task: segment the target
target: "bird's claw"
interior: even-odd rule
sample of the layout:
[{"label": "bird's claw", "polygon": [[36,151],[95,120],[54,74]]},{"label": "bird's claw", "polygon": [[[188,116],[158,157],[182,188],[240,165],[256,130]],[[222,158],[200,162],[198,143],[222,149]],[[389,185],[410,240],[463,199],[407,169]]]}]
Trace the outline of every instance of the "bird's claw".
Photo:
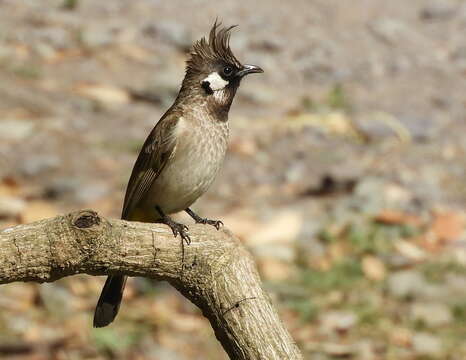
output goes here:
[{"label": "bird's claw", "polygon": [[223,222],[219,220],[209,220],[208,219],[207,224],[214,226],[217,230],[219,230],[221,226],[222,227],[224,226]]},{"label": "bird's claw", "polygon": [[198,223],[205,224],[213,226],[218,230],[224,225],[222,221],[218,220],[213,220],[205,218],[202,218],[195,222]]},{"label": "bird's claw", "polygon": [[189,230],[187,226],[183,224],[179,223],[173,223],[169,225],[175,237],[180,236],[184,242],[188,245],[190,245],[191,241],[188,231]]}]

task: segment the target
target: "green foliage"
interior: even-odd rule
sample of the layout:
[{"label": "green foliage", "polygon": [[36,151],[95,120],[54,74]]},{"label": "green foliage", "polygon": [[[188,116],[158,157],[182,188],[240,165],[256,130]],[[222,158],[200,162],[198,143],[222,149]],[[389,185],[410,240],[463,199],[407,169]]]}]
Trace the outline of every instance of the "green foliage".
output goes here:
[{"label": "green foliage", "polygon": [[424,275],[427,280],[434,283],[442,283],[445,281],[446,275],[453,273],[453,274],[466,275],[466,267],[454,262],[450,261],[446,261],[442,262],[429,262],[421,265],[420,269]]},{"label": "green foliage", "polygon": [[363,274],[359,262],[354,259],[349,258],[335,263],[333,267],[326,271],[322,271],[307,269],[303,270],[297,284],[299,290],[301,288],[306,291],[295,291],[292,293],[288,290],[284,295],[284,300],[287,307],[297,312],[302,321],[313,321],[316,317],[328,304],[328,300],[325,294],[335,290],[350,289],[363,278]]},{"label": "green foliage", "polygon": [[305,111],[312,112],[316,111],[317,108],[318,110],[318,104],[316,104],[314,100],[309,96],[304,96],[301,100],[301,106]]},{"label": "green foliage", "polygon": [[[362,325],[366,325],[371,326],[376,325],[382,316],[382,312],[372,304],[366,301],[362,301],[351,308],[354,310],[358,316],[359,323]],[[368,291],[370,290],[365,290]]]},{"label": "green foliage", "polygon": [[64,0],[62,4],[62,8],[68,10],[75,10],[77,8],[78,4],[78,0]]},{"label": "green foliage", "polygon": [[338,239],[332,232],[327,229],[322,229],[318,235],[318,238],[322,241],[327,244],[330,244],[336,242]]},{"label": "green foliage", "polygon": [[307,270],[303,272],[302,279],[303,285],[310,289],[320,292],[351,287],[353,285],[363,277],[363,275],[359,261],[349,258],[334,264],[332,268],[326,271]]},{"label": "green foliage", "polygon": [[31,65],[26,64],[22,65],[19,65],[13,68],[12,71],[15,74],[21,77],[29,79],[36,79],[41,77],[41,69],[35,65]]},{"label": "green foliage", "polygon": [[359,224],[351,224],[348,229],[347,237],[352,247],[356,254],[370,253],[379,254],[383,254],[393,250],[393,242],[396,240],[412,236],[416,234],[417,230],[412,227],[405,225],[385,225],[372,222],[371,223]]},{"label": "green foliage", "polygon": [[285,305],[289,308],[295,311],[300,316],[300,320],[304,322],[310,322],[315,320],[319,311],[319,307],[309,298],[300,298],[296,299],[292,299],[285,302]]},{"label": "green foliage", "polygon": [[454,316],[456,322],[461,322],[462,324],[466,324],[466,299],[460,299],[460,301],[456,303],[452,306],[452,312]]},{"label": "green foliage", "polygon": [[117,353],[122,352],[129,348],[133,345],[139,342],[139,339],[144,335],[144,331],[142,327],[138,329],[124,329],[124,330],[114,327],[104,327],[106,328],[94,329],[92,335],[93,340],[97,348],[103,352],[113,354]]},{"label": "green foliage", "polygon": [[347,101],[347,97],[341,84],[336,84],[329,92],[327,96],[327,104],[330,109],[348,110],[350,107],[348,102]]},{"label": "green foliage", "polygon": [[335,84],[328,92],[322,102],[317,102],[309,96],[304,96],[301,100],[301,108],[308,112],[315,112],[333,110],[347,111],[351,109],[351,106],[349,102],[343,86],[340,84]]}]

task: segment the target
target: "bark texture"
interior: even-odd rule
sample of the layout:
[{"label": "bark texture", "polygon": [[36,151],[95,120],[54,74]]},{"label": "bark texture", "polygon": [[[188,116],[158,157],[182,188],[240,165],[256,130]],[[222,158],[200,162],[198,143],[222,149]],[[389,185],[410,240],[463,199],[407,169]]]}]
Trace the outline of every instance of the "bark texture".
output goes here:
[{"label": "bark texture", "polygon": [[269,360],[302,359],[302,355],[279,319],[277,313],[263,289],[252,257],[235,237],[227,230],[217,231],[210,226],[190,225],[191,245],[185,247],[185,259],[182,267],[181,240],[174,238],[169,228],[164,225],[132,222],[103,218],[93,211],[85,210],[24,225],[17,226],[0,231],[0,284],[18,281],[51,282],[63,277],[75,274],[105,275],[118,273],[168,281],[187,298],[199,307],[210,322],[218,339],[231,359],[247,360],[258,359]]}]

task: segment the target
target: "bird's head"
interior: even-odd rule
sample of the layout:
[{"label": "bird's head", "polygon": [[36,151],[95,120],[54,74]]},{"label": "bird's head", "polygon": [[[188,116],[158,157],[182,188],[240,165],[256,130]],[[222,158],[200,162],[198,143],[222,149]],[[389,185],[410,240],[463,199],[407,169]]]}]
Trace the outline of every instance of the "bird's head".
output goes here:
[{"label": "bird's head", "polygon": [[185,82],[188,86],[190,91],[206,99],[210,103],[229,108],[239,85],[243,77],[249,74],[256,73],[262,73],[263,71],[260,67],[253,65],[249,65],[240,63],[233,53],[229,46],[230,32],[235,26],[227,27],[223,27],[216,21],[210,31],[208,41],[204,37],[194,44],[187,63]]}]

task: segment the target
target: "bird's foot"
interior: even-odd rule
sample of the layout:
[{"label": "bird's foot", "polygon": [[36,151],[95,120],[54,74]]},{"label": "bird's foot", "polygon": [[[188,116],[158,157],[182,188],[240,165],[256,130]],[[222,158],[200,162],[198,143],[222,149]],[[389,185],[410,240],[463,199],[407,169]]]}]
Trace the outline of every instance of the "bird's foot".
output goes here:
[{"label": "bird's foot", "polygon": [[170,227],[172,231],[174,236],[177,237],[179,234],[181,238],[187,245],[190,245],[191,241],[188,231],[189,230],[187,226],[183,224],[176,222],[166,215],[158,208],[156,208],[160,215],[161,215],[161,220],[160,218],[159,222],[165,224]]},{"label": "bird's foot", "polygon": [[187,245],[190,245],[191,241],[190,237],[188,233],[188,228],[186,225],[179,223],[174,223],[174,224],[170,226],[175,237],[179,234],[182,239],[183,240],[184,240]]},{"label": "bird's foot", "polygon": [[175,237],[180,236],[184,242],[188,245],[190,245],[191,241],[190,237],[188,233],[188,228],[185,224],[178,223],[169,218],[168,219],[164,219],[163,223],[164,223],[170,227]]},{"label": "bird's foot", "polygon": [[196,221],[196,223],[205,224],[213,226],[218,230],[224,225],[222,221],[218,220],[213,220],[205,218],[200,218],[200,219]]},{"label": "bird's foot", "polygon": [[185,210],[194,220],[196,223],[205,224],[213,226],[218,230],[224,225],[222,221],[217,220],[213,220],[205,218],[203,218],[196,214],[190,209],[189,208]]}]

